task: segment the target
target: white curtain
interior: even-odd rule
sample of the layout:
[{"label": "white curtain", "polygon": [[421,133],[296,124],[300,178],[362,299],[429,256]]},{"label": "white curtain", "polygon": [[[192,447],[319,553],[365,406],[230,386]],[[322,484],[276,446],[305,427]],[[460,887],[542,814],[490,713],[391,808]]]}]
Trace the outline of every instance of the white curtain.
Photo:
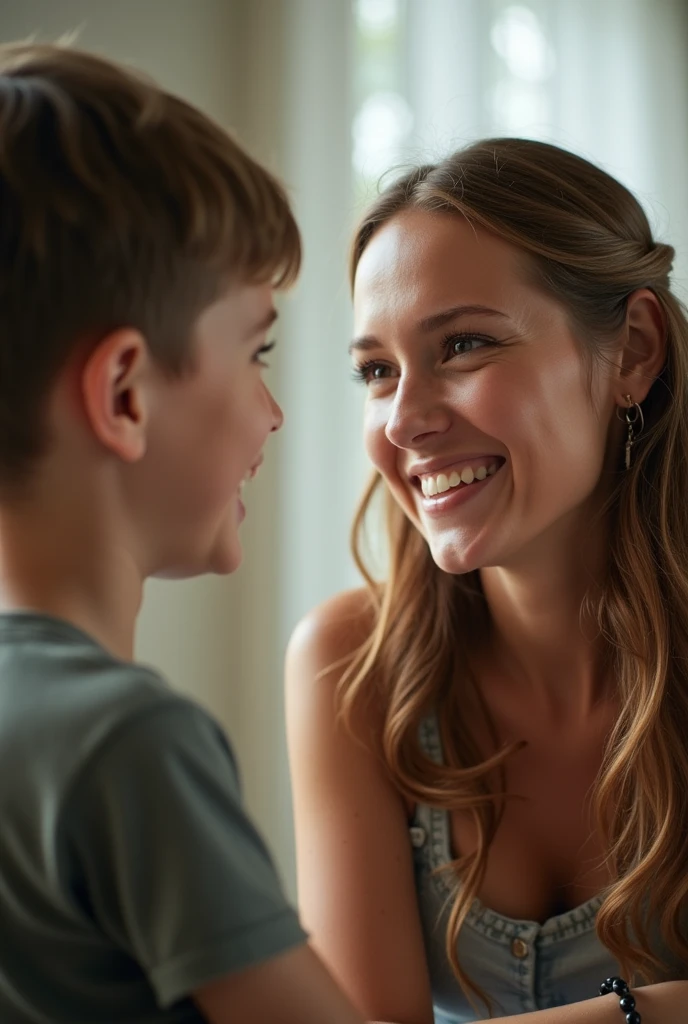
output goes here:
[{"label": "white curtain", "polygon": [[[374,37],[394,35],[395,45],[386,51],[387,77],[385,89],[370,88],[358,110],[359,173],[368,185],[382,165],[442,155],[478,137],[509,134],[543,139],[564,146],[600,164],[631,188],[644,204],[658,233],[677,247],[676,281],[684,291],[688,280],[688,196],[684,171],[688,149],[688,6],[684,0],[490,0],[359,0],[356,7],[360,32],[369,41],[362,60],[375,61]],[[368,138],[360,139],[362,123],[368,126]]]}]

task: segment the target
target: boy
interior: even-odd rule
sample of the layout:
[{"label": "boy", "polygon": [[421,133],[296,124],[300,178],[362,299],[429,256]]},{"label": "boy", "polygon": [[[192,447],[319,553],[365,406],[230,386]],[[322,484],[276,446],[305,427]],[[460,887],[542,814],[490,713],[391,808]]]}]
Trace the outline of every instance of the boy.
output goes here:
[{"label": "boy", "polygon": [[310,950],[294,913],[285,901],[266,850],[242,809],[232,755],[218,725],[194,703],[173,693],[156,674],[132,663],[135,622],[146,577],[232,571],[238,565],[241,482],[257,470],[266,436],[281,425],[281,412],[261,379],[266,332],[275,316],[271,291],[294,280],[300,261],[299,233],[281,188],[232,139],[196,110],[137,76],[86,53],[46,44],[0,47],[0,908],[0,1019],[4,1024],[192,1021],[356,1024],[360,1021]]}]

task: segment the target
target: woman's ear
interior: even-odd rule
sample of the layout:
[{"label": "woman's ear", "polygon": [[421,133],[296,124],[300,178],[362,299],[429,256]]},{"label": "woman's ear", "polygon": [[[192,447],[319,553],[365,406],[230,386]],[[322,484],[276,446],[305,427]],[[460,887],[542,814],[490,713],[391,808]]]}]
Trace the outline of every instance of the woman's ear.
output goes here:
[{"label": "woman's ear", "polygon": [[665,312],[658,297],[651,289],[643,288],[632,293],[627,300],[627,311],[625,329],[625,339],[623,347],[620,371],[620,378],[637,403],[642,402],[663,368],[666,356],[667,322]]},{"label": "woman's ear", "polygon": [[89,356],[82,369],[81,386],[85,412],[93,433],[100,443],[126,462],[135,462],[142,458],[146,450],[147,407],[145,382],[150,363],[150,357],[144,337],[134,328],[123,328],[112,332],[100,341]]}]

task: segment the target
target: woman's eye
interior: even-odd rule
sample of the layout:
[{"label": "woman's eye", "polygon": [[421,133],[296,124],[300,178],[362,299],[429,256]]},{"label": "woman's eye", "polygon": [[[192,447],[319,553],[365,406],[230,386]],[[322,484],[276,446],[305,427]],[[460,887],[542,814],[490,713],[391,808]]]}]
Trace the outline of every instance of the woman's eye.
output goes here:
[{"label": "woman's eye", "polygon": [[382,363],[370,361],[353,368],[353,376],[355,380],[366,384],[385,379],[391,374],[392,368]]},{"label": "woman's eye", "polygon": [[455,339],[451,347],[452,354],[459,355],[473,350],[476,344],[476,339],[468,339],[462,338],[460,339]]},{"label": "woman's eye", "polygon": [[444,340],[447,353],[449,357],[469,354],[478,349],[491,343],[489,339],[474,335],[453,335]]}]

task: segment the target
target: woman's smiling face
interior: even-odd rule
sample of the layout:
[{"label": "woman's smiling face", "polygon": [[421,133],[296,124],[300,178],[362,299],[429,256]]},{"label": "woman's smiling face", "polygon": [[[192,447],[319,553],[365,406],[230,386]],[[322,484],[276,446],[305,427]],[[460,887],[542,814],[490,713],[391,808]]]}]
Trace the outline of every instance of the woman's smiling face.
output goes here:
[{"label": "woman's smiling face", "polygon": [[586,360],[562,305],[534,284],[523,252],[458,216],[411,209],[396,215],[374,233],[357,266],[354,290],[355,339],[351,348],[357,371],[366,385],[365,443],[370,458],[385,479],[396,500],[428,540],[435,561],[443,570],[457,574],[488,566],[506,566],[534,556],[540,539],[561,533],[569,542],[587,531],[611,438],[621,441],[615,417],[614,374]]}]

